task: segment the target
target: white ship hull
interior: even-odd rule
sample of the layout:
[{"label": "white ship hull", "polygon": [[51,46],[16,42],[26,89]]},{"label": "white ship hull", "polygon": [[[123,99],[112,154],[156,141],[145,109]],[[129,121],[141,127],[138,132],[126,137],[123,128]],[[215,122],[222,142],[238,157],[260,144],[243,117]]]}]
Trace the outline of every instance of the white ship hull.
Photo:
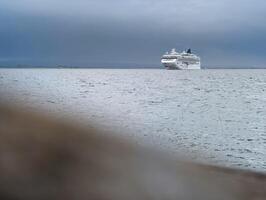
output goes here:
[{"label": "white ship hull", "polygon": [[179,63],[175,62],[169,63],[170,62],[165,63],[165,62],[163,63],[162,61],[162,63],[166,69],[171,70],[192,70],[201,69],[201,65],[200,63],[194,64]]},{"label": "white ship hull", "polygon": [[178,53],[173,49],[171,53],[169,55],[168,53],[166,54],[162,57],[161,62],[166,69],[171,70],[190,70],[201,69],[201,65],[200,58],[194,54],[190,53],[182,52],[183,53]]}]

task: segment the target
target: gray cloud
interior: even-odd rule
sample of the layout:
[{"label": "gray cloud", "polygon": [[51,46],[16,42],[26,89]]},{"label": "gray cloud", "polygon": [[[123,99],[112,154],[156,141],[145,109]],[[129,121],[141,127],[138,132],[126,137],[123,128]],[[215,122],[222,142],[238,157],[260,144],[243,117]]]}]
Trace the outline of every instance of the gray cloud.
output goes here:
[{"label": "gray cloud", "polygon": [[38,64],[68,64],[89,66],[96,65],[117,65],[160,66],[159,60],[162,53],[170,48],[175,47],[181,49],[192,46],[202,56],[204,64],[210,66],[264,66],[266,49],[265,40],[266,26],[264,22],[266,17],[266,2],[262,0],[237,0],[233,1],[227,0],[191,0],[183,1],[167,0],[163,1],[147,0],[99,0],[95,1],[77,0],[68,1],[60,0],[1,0],[0,7],[0,22],[2,27],[0,31],[0,63],[19,62]]}]

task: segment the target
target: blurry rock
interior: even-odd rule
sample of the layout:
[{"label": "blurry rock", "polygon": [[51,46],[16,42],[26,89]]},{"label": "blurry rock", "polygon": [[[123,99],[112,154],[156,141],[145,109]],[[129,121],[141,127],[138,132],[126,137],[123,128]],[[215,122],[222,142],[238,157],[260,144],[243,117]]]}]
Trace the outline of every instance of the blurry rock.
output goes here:
[{"label": "blurry rock", "polygon": [[167,156],[160,154],[135,146],[124,140],[110,137],[98,130],[78,128],[67,123],[57,121],[31,113],[23,112],[4,106],[0,107],[0,199],[17,200],[42,200],[61,199],[68,200],[72,199],[79,200],[91,199],[116,200],[140,200],[145,199],[160,200],[165,199],[174,200],[178,199],[185,200],[195,199],[200,200],[227,200],[266,199],[266,176],[262,174],[195,164],[175,160]]}]

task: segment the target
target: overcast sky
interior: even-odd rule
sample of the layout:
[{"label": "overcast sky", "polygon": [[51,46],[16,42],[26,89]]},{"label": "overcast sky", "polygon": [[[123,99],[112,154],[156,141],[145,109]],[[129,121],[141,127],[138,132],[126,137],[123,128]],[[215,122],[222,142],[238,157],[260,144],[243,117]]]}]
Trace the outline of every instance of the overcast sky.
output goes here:
[{"label": "overcast sky", "polygon": [[174,47],[179,51],[189,47],[202,57],[203,66],[214,67],[266,67],[266,19],[266,0],[260,0],[129,0],[0,0],[0,65],[13,65],[18,64],[41,65],[74,65],[88,67],[135,67],[160,67],[160,56],[165,52]]}]

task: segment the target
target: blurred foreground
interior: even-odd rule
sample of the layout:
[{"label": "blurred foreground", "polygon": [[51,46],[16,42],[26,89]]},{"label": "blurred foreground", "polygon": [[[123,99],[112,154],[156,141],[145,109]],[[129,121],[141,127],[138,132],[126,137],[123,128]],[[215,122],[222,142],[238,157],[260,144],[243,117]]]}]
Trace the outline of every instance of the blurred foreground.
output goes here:
[{"label": "blurred foreground", "polygon": [[250,199],[266,199],[266,175],[252,172],[207,166],[177,160],[159,153],[139,147],[119,138],[107,136],[101,130],[82,128],[65,122],[53,120],[48,117],[21,111],[19,108],[12,108],[2,104],[0,111],[0,199],[22,200],[49,199],[74,199],[78,200],[97,199],[112,199],[116,200],[123,199],[193,199],[202,200],[211,199],[232,200],[237,199],[241,200]]}]

